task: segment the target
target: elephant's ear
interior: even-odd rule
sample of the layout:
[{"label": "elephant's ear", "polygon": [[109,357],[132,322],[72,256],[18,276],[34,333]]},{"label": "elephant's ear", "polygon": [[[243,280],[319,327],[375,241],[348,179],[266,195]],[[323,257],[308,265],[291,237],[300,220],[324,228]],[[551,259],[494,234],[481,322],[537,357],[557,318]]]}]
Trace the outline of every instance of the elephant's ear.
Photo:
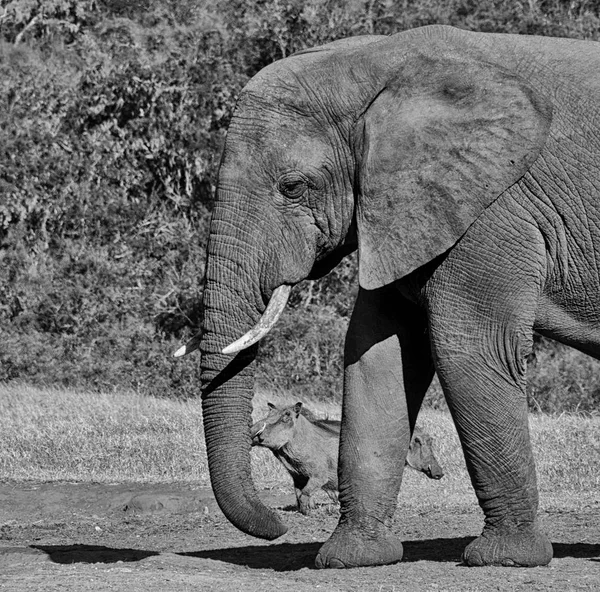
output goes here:
[{"label": "elephant's ear", "polygon": [[359,178],[357,213],[360,285],[366,289],[374,289],[397,280],[451,248],[484,209],[509,187],[522,177],[539,155],[548,135],[551,118],[551,105],[523,80],[501,70],[496,66],[467,63],[438,64],[424,60],[386,86],[367,108],[357,126],[357,162]]}]

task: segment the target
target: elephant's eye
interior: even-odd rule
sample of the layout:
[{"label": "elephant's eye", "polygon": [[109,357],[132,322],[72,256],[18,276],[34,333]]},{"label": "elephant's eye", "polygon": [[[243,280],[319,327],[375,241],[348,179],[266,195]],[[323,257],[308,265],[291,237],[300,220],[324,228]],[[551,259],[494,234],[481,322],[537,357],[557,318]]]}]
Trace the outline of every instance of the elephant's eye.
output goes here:
[{"label": "elephant's eye", "polygon": [[278,180],[277,187],[279,192],[287,198],[293,200],[297,200],[304,194],[308,187],[308,180],[301,173],[289,173],[284,175]]}]

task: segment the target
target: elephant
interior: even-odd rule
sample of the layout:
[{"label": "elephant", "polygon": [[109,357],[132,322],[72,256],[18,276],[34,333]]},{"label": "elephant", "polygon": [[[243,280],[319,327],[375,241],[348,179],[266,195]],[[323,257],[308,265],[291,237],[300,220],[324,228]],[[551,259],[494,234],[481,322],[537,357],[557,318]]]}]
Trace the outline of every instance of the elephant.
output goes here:
[{"label": "elephant", "polygon": [[[337,473],[339,437],[341,421],[329,419],[319,419],[300,402],[295,405],[280,407],[268,402],[269,411],[267,415],[254,423],[251,429],[252,446],[269,448],[285,468],[293,479],[299,512],[306,515],[316,506],[312,494],[321,488],[336,503],[338,486]],[[416,425],[405,460],[405,465],[424,474],[431,479],[441,479],[444,473],[433,452],[433,438]]]},{"label": "elephant", "polygon": [[210,476],[215,496],[226,517],[243,532],[271,540],[287,532],[278,514],[260,502],[251,477],[249,458],[253,384],[258,343],[278,319],[292,287],[305,278],[320,278],[357,249],[359,288],[344,344],[344,379],[339,461],[340,521],[315,558],[317,568],[391,564],[402,560],[402,544],[391,530],[409,442],[424,395],[437,373],[461,442],[469,475],[485,519],[481,535],[467,545],[461,558],[465,565],[537,566],[550,563],[553,547],[538,522],[538,487],[527,416],[526,357],[531,351],[534,331],[600,358],[600,46],[592,41],[472,32],[444,26],[427,26],[387,36],[365,36],[336,41],[274,62],[255,75],[240,92],[225,139],[209,235],[200,333],[176,353],[182,355],[199,348],[204,426]]}]

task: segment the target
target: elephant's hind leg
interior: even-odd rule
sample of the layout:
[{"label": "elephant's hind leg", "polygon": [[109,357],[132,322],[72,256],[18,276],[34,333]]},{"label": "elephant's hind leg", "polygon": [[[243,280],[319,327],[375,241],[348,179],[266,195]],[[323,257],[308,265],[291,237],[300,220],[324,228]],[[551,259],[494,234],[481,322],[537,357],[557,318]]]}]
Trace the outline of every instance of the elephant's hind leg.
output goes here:
[{"label": "elephant's hind leg", "polygon": [[552,556],[552,545],[537,527],[538,496],[535,467],[529,434],[525,388],[525,358],[531,349],[534,318],[543,276],[541,269],[543,259],[527,253],[517,258],[510,253],[518,252],[517,246],[493,240],[487,243],[480,237],[473,246],[468,236],[436,271],[427,288],[432,348],[437,371],[462,443],[468,470],[480,504],[485,514],[483,534],[465,549],[462,560],[468,565],[494,565],[531,566],[548,564]]}]

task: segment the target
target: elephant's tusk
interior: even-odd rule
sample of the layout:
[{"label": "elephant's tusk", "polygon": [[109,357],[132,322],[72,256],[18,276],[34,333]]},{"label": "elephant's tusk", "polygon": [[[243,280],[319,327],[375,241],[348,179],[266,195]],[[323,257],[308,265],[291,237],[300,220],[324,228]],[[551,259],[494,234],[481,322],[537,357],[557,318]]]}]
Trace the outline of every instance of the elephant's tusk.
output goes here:
[{"label": "elephant's tusk", "polygon": [[173,355],[175,357],[181,357],[186,355],[198,349],[201,341],[202,335],[202,330],[193,337],[184,345],[177,350]]},{"label": "elephant's tusk", "polygon": [[291,289],[291,285],[282,285],[275,289],[267,307],[261,318],[253,328],[243,336],[223,349],[221,353],[228,354],[233,354],[243,350],[257,342],[269,333],[282,313],[287,303]]}]

